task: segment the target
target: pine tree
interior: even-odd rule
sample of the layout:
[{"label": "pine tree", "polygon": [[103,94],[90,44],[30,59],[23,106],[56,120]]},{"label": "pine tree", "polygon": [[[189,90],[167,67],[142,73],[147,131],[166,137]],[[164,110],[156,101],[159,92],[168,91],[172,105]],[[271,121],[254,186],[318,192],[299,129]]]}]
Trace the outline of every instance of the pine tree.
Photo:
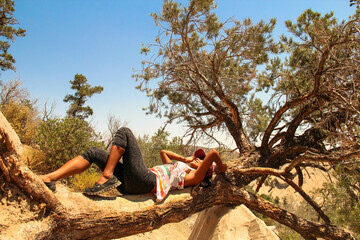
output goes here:
[{"label": "pine tree", "polygon": [[[235,170],[241,174],[238,178],[241,187],[250,183],[242,181],[244,175],[255,177],[262,176],[256,189],[259,189],[269,175],[277,176],[296,190],[317,213],[326,226],[330,226],[331,221],[320,206],[302,189],[303,179],[303,171],[307,168],[318,168],[325,171],[338,164],[352,162],[360,156],[359,128],[360,104],[360,57],[360,0],[350,0],[351,5],[356,6],[355,14],[343,21],[337,21],[333,12],[323,15],[308,9],[298,17],[296,22],[285,21],[288,33],[281,36],[279,42],[275,42],[272,32],[276,23],[275,19],[253,23],[250,19],[238,20],[232,19],[222,22],[214,13],[215,3],[211,0],[190,0],[186,6],[177,1],[165,0],[161,12],[152,15],[156,25],[161,29],[153,44],[144,45],[141,51],[147,55],[140,70],[134,76],[139,83],[138,89],[145,92],[150,99],[148,112],[167,119],[167,123],[177,121],[188,127],[187,135],[191,140],[206,137],[219,143],[216,134],[225,132],[231,136],[240,154]],[[313,239],[321,235],[314,234],[314,230],[298,229],[299,221],[294,224],[289,224],[277,215],[264,214],[295,230],[307,239]],[[268,94],[270,101],[264,104],[259,98],[259,93]],[[293,182],[291,170],[298,175],[298,183]],[[263,213],[271,208],[267,207],[258,212]],[[278,52],[287,57],[277,56]],[[327,235],[327,239],[336,239]]]},{"label": "pine tree", "polygon": [[14,5],[14,1],[10,0],[0,0],[0,37],[5,40],[0,40],[0,69],[4,71],[10,69],[16,69],[13,65],[15,63],[15,59],[13,57],[8,51],[10,45],[10,41],[14,41],[16,36],[25,36],[25,30],[20,28],[17,29],[12,26],[18,23],[13,14],[15,10]]},{"label": "pine tree", "polygon": [[71,94],[66,95],[64,99],[64,102],[70,102],[71,104],[67,112],[68,117],[75,117],[83,120],[84,119],[92,115],[93,114],[93,110],[88,106],[83,107],[85,103],[93,94],[97,93],[101,93],[103,91],[103,87],[99,86],[91,87],[91,85],[87,83],[87,78],[81,74],[76,74],[74,78],[74,80],[70,80],[71,85],[72,83],[71,89],[72,89],[76,91],[74,95],[69,95]]}]

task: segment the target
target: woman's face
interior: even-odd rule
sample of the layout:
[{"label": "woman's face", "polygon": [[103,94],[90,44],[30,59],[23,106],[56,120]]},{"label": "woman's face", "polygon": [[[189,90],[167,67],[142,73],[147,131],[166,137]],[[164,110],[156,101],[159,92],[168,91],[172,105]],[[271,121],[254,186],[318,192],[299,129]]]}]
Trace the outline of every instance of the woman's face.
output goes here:
[{"label": "woman's face", "polygon": [[190,163],[190,167],[195,168],[193,169],[197,169],[201,164],[202,162],[203,161],[198,158],[197,158],[191,162]]}]

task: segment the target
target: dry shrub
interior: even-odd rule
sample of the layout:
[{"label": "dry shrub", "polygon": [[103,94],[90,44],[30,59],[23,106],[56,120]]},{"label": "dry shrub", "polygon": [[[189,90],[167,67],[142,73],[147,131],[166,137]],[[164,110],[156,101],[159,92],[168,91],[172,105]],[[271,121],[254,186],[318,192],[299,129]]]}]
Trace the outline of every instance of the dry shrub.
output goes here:
[{"label": "dry shrub", "polygon": [[94,184],[99,178],[101,174],[93,167],[91,167],[91,168],[80,174],[77,174],[73,176],[70,180],[68,185],[72,190],[77,191],[83,191],[85,188],[92,187]]},{"label": "dry shrub", "polygon": [[[67,184],[68,187],[73,191],[77,191],[81,192],[86,188],[92,187],[99,178],[101,174],[101,172],[95,166],[91,166],[90,169],[89,169],[84,172],[80,174],[77,174],[70,178]],[[102,194],[101,195],[101,196],[106,197],[115,197],[119,196],[119,193],[116,188]]]},{"label": "dry shrub", "polygon": [[27,145],[23,145],[23,153],[22,160],[33,172],[38,173],[46,173],[48,170],[49,168],[46,164],[45,166],[45,161],[44,161],[46,156],[45,155],[41,150]]}]

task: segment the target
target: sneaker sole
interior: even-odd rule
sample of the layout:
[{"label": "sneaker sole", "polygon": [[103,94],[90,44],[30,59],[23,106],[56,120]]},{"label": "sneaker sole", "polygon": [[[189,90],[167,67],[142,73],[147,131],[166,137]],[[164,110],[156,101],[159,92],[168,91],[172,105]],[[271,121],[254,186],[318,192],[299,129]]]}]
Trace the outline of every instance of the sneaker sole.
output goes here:
[{"label": "sneaker sole", "polygon": [[121,186],[121,182],[117,181],[119,182],[117,182],[110,186],[106,187],[103,189],[99,191],[95,192],[83,192],[83,194],[88,195],[96,195],[106,192],[115,188],[119,186],[120,184]]}]

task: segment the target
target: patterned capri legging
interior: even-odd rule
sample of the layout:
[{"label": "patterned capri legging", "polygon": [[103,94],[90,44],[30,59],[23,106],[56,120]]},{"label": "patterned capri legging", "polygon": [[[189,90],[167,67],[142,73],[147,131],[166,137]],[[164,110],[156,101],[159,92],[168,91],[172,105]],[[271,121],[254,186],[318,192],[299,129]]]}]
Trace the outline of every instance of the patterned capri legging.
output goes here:
[{"label": "patterned capri legging", "polygon": [[[147,168],[143,159],[139,146],[135,137],[130,129],[122,126],[115,134],[114,139],[112,144],[126,150],[123,156],[123,163],[119,162],[114,171],[114,175],[123,183],[117,188],[121,193],[134,194],[150,193],[156,184],[156,175]],[[99,148],[93,147],[84,152],[81,156],[91,163],[95,163],[103,172],[110,154]]]}]

